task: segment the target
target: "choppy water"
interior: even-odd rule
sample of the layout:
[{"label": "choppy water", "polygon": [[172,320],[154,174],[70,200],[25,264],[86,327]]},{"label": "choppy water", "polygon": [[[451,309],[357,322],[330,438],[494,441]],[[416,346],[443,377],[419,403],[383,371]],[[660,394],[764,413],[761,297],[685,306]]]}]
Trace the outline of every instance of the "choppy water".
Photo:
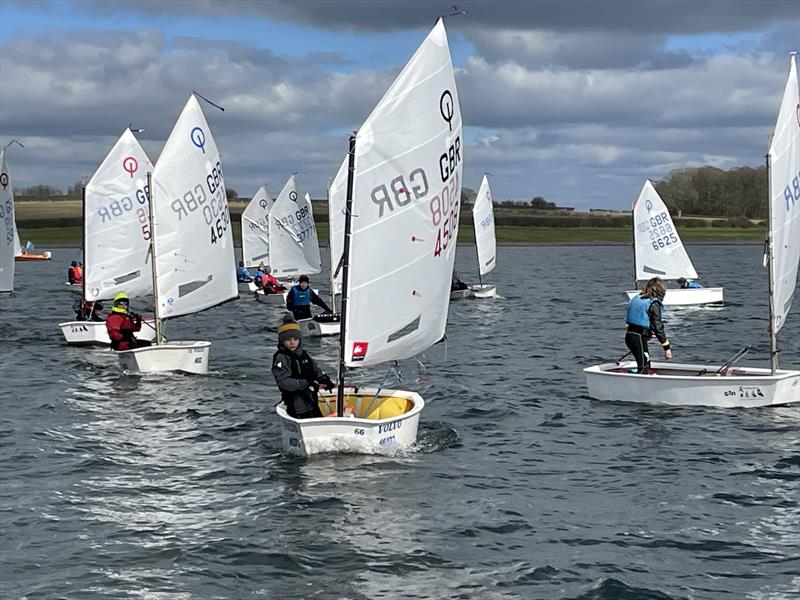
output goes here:
[{"label": "choppy water", "polygon": [[[0,426],[0,597],[89,599],[326,598],[612,599],[713,598],[800,598],[800,407],[753,410],[674,409],[592,401],[587,397],[581,367],[623,355],[623,289],[630,285],[630,248],[621,247],[501,247],[498,270],[486,279],[500,285],[502,299],[452,303],[446,350],[440,345],[427,353],[423,373],[412,360],[404,365],[404,384],[426,397],[418,452],[405,456],[320,456],[306,460],[284,457],[273,405],[278,399],[268,368],[279,310],[246,299],[169,324],[173,338],[213,340],[210,376],[122,376],[110,352],[65,347],[55,324],[69,315],[70,295],[58,290],[72,251],[60,250],[50,264],[17,264],[17,293],[0,299],[0,337],[2,341]],[[725,286],[727,305],[721,310],[671,310],[666,321],[677,361],[721,362],[746,343],[758,344],[746,364],[766,364],[766,281],[758,246],[695,246],[690,254],[708,281]],[[783,365],[800,367],[800,313],[797,309],[782,333]],[[310,341],[311,354],[333,368],[335,341]],[[474,249],[461,247],[457,264],[463,277],[475,272]],[[379,382],[386,374],[380,368],[365,376]]]}]

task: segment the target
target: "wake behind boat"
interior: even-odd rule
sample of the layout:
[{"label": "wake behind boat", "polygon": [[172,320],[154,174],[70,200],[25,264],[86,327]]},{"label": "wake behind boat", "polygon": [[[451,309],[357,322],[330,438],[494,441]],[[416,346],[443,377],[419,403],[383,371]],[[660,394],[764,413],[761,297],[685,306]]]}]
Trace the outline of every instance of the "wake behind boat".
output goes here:
[{"label": "wake behind boat", "polygon": [[[342,293],[339,352],[339,370],[335,412],[327,396],[320,397],[320,409],[330,417],[299,419],[291,417],[282,406],[275,407],[282,426],[286,452],[307,455],[324,451],[370,453],[407,449],[416,442],[419,420],[425,401],[415,392],[381,389],[353,391],[345,385],[345,370],[413,357],[443,338],[447,321],[449,284],[454,262],[460,207],[462,160],[461,113],[445,28],[441,18],[359,130],[350,137],[349,152],[330,188],[332,270],[337,280],[332,289]],[[394,201],[387,186],[394,179],[397,183]],[[400,136],[396,123],[406,124]],[[361,190],[373,190],[371,197]],[[352,409],[354,416],[344,417]]]},{"label": "wake behind boat", "polygon": [[[650,181],[647,179],[638,198],[633,204],[634,267],[636,283],[647,280],[655,276],[660,277],[663,281],[683,279],[697,280],[698,276],[679,235],[666,206]],[[723,302],[723,287],[696,287],[694,288],[668,288],[662,303],[666,306],[683,306],[709,304],[718,304]],[[639,290],[629,290],[625,292],[630,300],[638,294]]]},{"label": "wake behind boat", "polygon": [[800,195],[795,192],[800,171],[800,120],[796,117],[800,101],[795,54],[791,54],[789,72],[774,133],[767,156],[767,168],[769,175],[769,210],[767,250],[765,257],[768,269],[769,295],[770,368],[732,367],[747,351],[747,346],[723,366],[710,365],[653,363],[650,374],[631,373],[631,363],[608,363],[584,369],[589,395],[600,400],[654,403],[687,406],[728,407],[761,407],[800,402],[800,371],[778,369],[777,336],[785,321],[792,304],[800,261]]}]

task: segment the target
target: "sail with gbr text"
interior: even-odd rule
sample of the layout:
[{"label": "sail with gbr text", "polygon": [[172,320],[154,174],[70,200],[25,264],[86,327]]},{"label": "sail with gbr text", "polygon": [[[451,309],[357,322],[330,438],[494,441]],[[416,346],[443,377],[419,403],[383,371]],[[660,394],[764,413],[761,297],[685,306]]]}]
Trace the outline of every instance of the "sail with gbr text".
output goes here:
[{"label": "sail with gbr text", "polygon": [[245,267],[256,266],[263,262],[269,264],[269,227],[268,218],[275,201],[269,195],[265,186],[261,186],[256,193],[242,214],[241,222],[242,240],[242,254]]},{"label": "sail with gbr text", "polygon": [[646,180],[640,195],[633,205],[636,281],[644,281],[656,276],[666,280],[674,280],[679,278],[696,279],[698,275],[683,245],[666,206],[650,181]]},{"label": "sail with gbr text", "polygon": [[491,193],[487,176],[484,175],[472,211],[480,275],[482,276],[492,271],[496,265],[496,249],[495,226]]},{"label": "sail with gbr text", "polygon": [[219,152],[202,110],[192,93],[167,141],[152,175],[157,285],[160,318],[176,317],[200,311],[238,296],[235,268],[235,259],[229,212]]},{"label": "sail with gbr text", "polygon": [[16,230],[14,206],[13,187],[5,149],[1,149],[0,154],[0,292],[8,292],[13,291],[14,285],[15,261],[15,244]]},{"label": "sail with gbr text", "polygon": [[793,296],[797,285],[798,265],[800,261],[800,95],[798,88],[796,57],[791,55],[790,68],[769,153],[770,179],[770,240],[772,251],[770,266],[773,285],[773,327],[776,334],[784,325],[792,304]]},{"label": "sail with gbr text", "polygon": [[[444,336],[459,220],[463,150],[461,112],[445,27],[440,19],[359,130],[355,141],[355,164],[349,273],[345,339],[345,361],[348,366],[363,366],[412,357],[439,341]],[[332,211],[340,204],[335,200],[331,202]],[[338,194],[342,186],[338,185],[331,195]]]},{"label": "sail with gbr text", "polygon": [[306,198],[298,194],[294,175],[290,177],[273,205],[269,218],[270,264],[273,275],[277,277],[292,277],[304,274],[315,274],[321,271],[320,253],[316,230],[310,205]]},{"label": "sail with gbr text", "polygon": [[131,130],[126,129],[87,184],[85,190],[84,224],[85,264],[84,276],[86,300],[109,299],[121,291],[132,297],[152,293],[152,275],[149,257],[150,243],[150,230],[147,191],[147,172],[151,170],[149,159]]}]

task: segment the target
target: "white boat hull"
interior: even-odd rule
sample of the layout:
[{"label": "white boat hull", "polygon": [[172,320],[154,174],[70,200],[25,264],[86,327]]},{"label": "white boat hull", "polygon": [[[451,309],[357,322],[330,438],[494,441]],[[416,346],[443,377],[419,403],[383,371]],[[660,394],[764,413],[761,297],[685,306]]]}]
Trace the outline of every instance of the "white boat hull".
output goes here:
[{"label": "white boat hull", "polygon": [[[329,452],[367,454],[384,454],[408,448],[416,444],[420,413],[424,407],[424,401],[420,395],[410,391],[382,390],[377,400],[373,400],[377,392],[375,388],[355,388],[346,392],[345,405],[357,415],[344,417],[326,416],[336,412],[336,392],[320,392],[320,406],[325,417],[310,419],[296,419],[288,415],[282,403],[275,408],[281,422],[284,447],[287,453],[302,456]],[[369,419],[364,416],[369,409]]]},{"label": "white boat hull", "polygon": [[[710,304],[723,304],[723,287],[710,287],[708,288],[668,288],[663,303],[664,306],[686,306]],[[625,292],[629,300],[639,294],[642,290],[630,290]]]},{"label": "white boat hull", "polygon": [[241,293],[251,293],[257,291],[257,287],[254,282],[238,282],[238,291]]},{"label": "white boat hull", "polygon": [[497,290],[495,285],[483,284],[475,284],[469,286],[469,290],[473,293],[472,297],[478,299],[489,298],[493,298],[497,296]]},{"label": "white boat hull", "polygon": [[655,374],[649,375],[632,373],[628,371],[636,368],[636,362],[629,361],[622,363],[608,363],[584,369],[589,395],[597,400],[663,404],[677,406],[697,406],[727,408],[754,408],[800,402],[800,371],[778,370],[773,376],[769,369],[745,367],[731,367],[723,374],[716,374],[720,366],[660,363],[651,363]]},{"label": "white boat hull", "polygon": [[261,303],[273,305],[285,305],[285,293],[279,293],[265,294],[263,290],[257,290],[254,292],[254,296],[257,301]]},{"label": "white boat hull", "polygon": [[322,337],[339,335],[340,329],[340,325],[339,318],[332,315],[319,315],[311,319],[302,319],[298,321],[301,331],[301,337]]},{"label": "white boat hull", "polygon": [[172,341],[165,344],[117,352],[121,368],[129,372],[145,372],[149,373],[177,371],[195,374],[207,374],[209,367],[210,342],[204,341]]},{"label": "white boat hull", "polygon": [[468,286],[468,288],[463,290],[455,290],[450,292],[450,301],[466,299],[479,299],[492,298],[497,296],[496,286],[487,284],[473,284]]},{"label": "white boat hull", "polygon": [[[108,335],[105,321],[96,322],[90,321],[71,321],[57,324],[61,330],[67,344],[78,346],[101,345],[110,345],[111,341]],[[141,331],[135,333],[136,338],[153,342],[155,338],[155,321],[152,319],[144,319],[142,325]]]}]

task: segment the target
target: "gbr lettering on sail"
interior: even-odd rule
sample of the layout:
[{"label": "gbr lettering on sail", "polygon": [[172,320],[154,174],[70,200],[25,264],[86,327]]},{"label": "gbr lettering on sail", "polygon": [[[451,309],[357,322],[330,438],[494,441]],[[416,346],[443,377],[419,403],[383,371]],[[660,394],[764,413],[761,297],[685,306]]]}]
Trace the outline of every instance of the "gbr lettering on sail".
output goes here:
[{"label": "gbr lettering on sail", "polygon": [[[433,251],[434,256],[438,257],[451,243],[455,243],[454,236],[458,222],[460,207],[460,185],[457,168],[461,161],[461,147],[460,134],[456,136],[446,151],[438,157],[438,178],[432,181],[423,165],[413,169],[406,174],[399,174],[387,183],[382,183],[372,189],[370,196],[373,202],[379,209],[379,219],[399,208],[403,208],[414,202],[426,202],[430,216],[435,241]],[[452,106],[452,93],[446,89],[440,100],[440,112],[449,125],[453,117]]]}]

